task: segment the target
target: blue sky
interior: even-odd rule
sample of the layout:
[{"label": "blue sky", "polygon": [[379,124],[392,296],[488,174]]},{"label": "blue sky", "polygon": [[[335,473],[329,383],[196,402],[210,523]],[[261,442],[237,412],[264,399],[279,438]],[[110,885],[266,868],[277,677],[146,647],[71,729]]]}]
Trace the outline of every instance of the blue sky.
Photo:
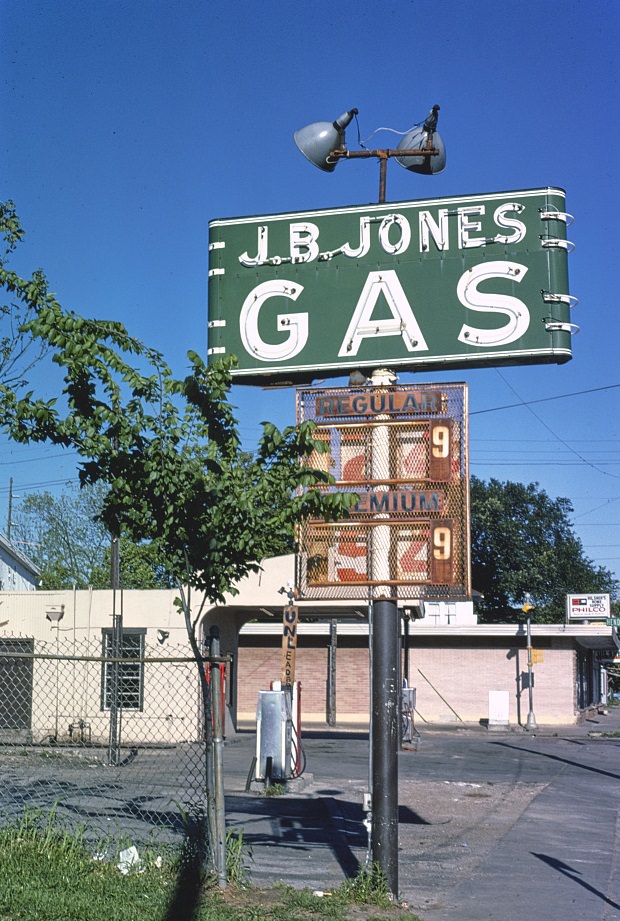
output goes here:
[{"label": "blue sky", "polygon": [[[313,168],[294,147],[292,131],[308,122],[331,119],[355,105],[363,138],[384,125],[402,131],[423,119],[432,104],[441,104],[439,127],[447,147],[447,168],[440,176],[416,176],[390,163],[387,179],[387,201],[557,186],[567,189],[567,208],[576,218],[567,235],[577,246],[569,261],[571,292],[581,299],[571,318],[582,328],[573,340],[573,360],[563,365],[401,375],[400,381],[466,380],[470,387],[471,471],[478,476],[538,483],[552,496],[566,496],[573,501],[575,530],[592,560],[620,573],[619,322],[615,221],[620,211],[618,174],[620,4],[615,0],[439,0],[435,2],[316,0],[311,4],[213,0],[0,0],[0,199],[13,198],[29,235],[14,264],[24,274],[41,265],[61,303],[85,315],[121,319],[134,335],[162,351],[179,375],[185,371],[187,350],[206,352],[208,225],[210,219],[376,202],[379,174],[375,161],[350,161],[328,175]],[[20,448],[0,441],[0,528],[4,530],[10,476],[18,495],[45,488],[57,493],[75,473],[75,457],[47,447]],[[295,391],[237,387],[233,394],[245,440],[254,444],[263,418],[283,425],[294,421]],[[350,147],[357,146],[353,125],[346,135]],[[394,135],[384,135],[383,146],[395,146]]]}]

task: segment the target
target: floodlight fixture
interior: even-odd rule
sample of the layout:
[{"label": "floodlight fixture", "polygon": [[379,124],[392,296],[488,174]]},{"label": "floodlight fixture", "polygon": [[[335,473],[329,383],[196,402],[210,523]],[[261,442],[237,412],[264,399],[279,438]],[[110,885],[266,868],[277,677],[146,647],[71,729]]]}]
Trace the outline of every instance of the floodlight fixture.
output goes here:
[{"label": "floodlight fixture", "polygon": [[45,610],[46,610],[46,619],[52,623],[57,625],[64,616],[64,604],[59,605],[48,605]]},{"label": "floodlight fixture", "polygon": [[308,125],[294,132],[294,139],[297,146],[307,159],[321,170],[332,173],[338,161],[332,154],[337,149],[345,149],[345,130],[352,120],[354,116],[358,114],[358,110],[354,108],[349,111],[345,112],[332,122],[316,122]]},{"label": "floodlight fixture", "polygon": [[376,158],[380,161],[379,203],[385,203],[387,162],[393,156],[401,166],[410,171],[430,175],[444,171],[446,163],[445,143],[436,129],[440,106],[434,104],[423,124],[415,126],[404,135],[397,149],[351,150],[346,147],[345,130],[359,111],[355,108],[345,112],[333,122],[314,122],[296,131],[293,136],[297,147],[308,160],[324,172],[333,172],[340,159]]}]

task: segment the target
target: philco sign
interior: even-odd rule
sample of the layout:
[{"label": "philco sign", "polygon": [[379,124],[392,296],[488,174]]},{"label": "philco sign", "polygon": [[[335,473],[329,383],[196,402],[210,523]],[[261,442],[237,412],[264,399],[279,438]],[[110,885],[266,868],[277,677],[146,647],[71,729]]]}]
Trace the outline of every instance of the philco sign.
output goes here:
[{"label": "philco sign", "polygon": [[610,594],[570,594],[566,596],[566,610],[568,620],[598,620],[610,617]]},{"label": "philco sign", "polygon": [[572,245],[566,239],[565,193],[559,188],[545,189],[210,221],[209,357],[236,354],[239,363],[232,375],[248,382],[258,379],[309,381],[316,376],[338,375],[353,367],[430,368],[544,362],[563,363],[571,358],[570,305],[575,302],[568,290],[567,254]]}]

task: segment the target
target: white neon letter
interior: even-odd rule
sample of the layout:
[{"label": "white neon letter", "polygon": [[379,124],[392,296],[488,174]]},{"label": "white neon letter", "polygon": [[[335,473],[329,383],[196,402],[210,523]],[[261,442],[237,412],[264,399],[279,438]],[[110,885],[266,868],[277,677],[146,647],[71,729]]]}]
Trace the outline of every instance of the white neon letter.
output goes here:
[{"label": "white neon letter", "polygon": [[370,219],[367,215],[360,217],[360,241],[357,247],[353,248],[349,242],[345,243],[342,247],[343,254],[351,258],[361,258],[369,252],[370,248]]},{"label": "white neon letter", "polygon": [[429,211],[421,211],[419,215],[420,252],[427,252],[429,249],[431,235],[437,249],[441,251],[449,249],[448,209],[441,208],[438,212],[439,223],[437,224]]},{"label": "white neon letter", "polygon": [[521,203],[509,202],[501,205],[494,211],[494,220],[498,227],[509,228],[513,228],[514,232],[510,235],[506,234],[496,234],[495,241],[499,243],[510,244],[516,244],[525,238],[526,232],[526,226],[522,221],[507,216],[507,213],[512,212],[520,213],[525,209]]},{"label": "white neon letter", "polygon": [[486,239],[471,237],[470,234],[474,232],[481,232],[482,226],[481,221],[473,221],[468,218],[474,215],[482,215],[486,212],[484,206],[463,207],[458,209],[458,232],[459,248],[470,248],[485,245]]},{"label": "white neon letter", "polygon": [[529,326],[530,316],[527,306],[519,299],[510,295],[481,293],[477,288],[480,283],[490,278],[508,278],[517,283],[523,279],[528,270],[525,265],[506,261],[492,261],[475,266],[462,275],[457,286],[457,295],[461,303],[467,308],[486,313],[498,313],[508,318],[508,322],[502,327],[495,329],[480,329],[464,324],[458,336],[458,340],[467,344],[488,347],[505,345],[518,339],[525,334]]},{"label": "white neon letter", "polygon": [[268,226],[258,226],[257,254],[256,257],[250,257],[247,251],[239,256],[239,262],[244,266],[251,267],[263,264],[268,258]]},{"label": "white neon letter", "polygon": [[319,254],[319,247],[317,241],[319,234],[319,229],[314,223],[292,223],[290,226],[290,254],[293,262],[310,262],[316,259]]},{"label": "white neon letter", "polygon": [[[385,252],[392,255],[396,255],[406,251],[410,243],[411,237],[411,229],[408,221],[403,215],[397,214],[392,214],[384,218],[380,225],[378,234],[380,243]],[[390,227],[396,225],[400,232],[399,239],[394,243],[390,242],[389,235]]]},{"label": "white neon letter", "polygon": [[[387,270],[382,272],[377,271],[369,273],[356,306],[339,352],[339,357],[356,356],[363,339],[378,336],[401,336],[408,352],[428,350],[428,347],[395,270]],[[378,299],[383,294],[392,315],[391,318],[372,320],[372,314]]]},{"label": "white neon letter", "polygon": [[276,329],[287,333],[286,338],[281,343],[268,343],[261,338],[258,327],[259,314],[263,305],[269,298],[278,296],[285,297],[295,301],[303,290],[304,287],[285,279],[276,279],[260,284],[250,292],[243,303],[239,318],[241,340],[247,352],[254,357],[262,361],[282,361],[292,358],[301,352],[308,340],[308,313],[278,314],[276,318]]}]

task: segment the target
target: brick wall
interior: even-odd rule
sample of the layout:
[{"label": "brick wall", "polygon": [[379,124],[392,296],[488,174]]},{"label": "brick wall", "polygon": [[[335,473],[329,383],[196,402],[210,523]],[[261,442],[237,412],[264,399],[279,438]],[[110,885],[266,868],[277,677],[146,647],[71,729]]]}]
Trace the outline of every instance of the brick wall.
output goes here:
[{"label": "brick wall", "polygon": [[[488,718],[488,691],[509,691],[509,720],[512,725],[525,724],[529,708],[527,683],[527,653],[524,639],[506,638],[477,643],[471,639],[425,637],[414,640],[409,655],[410,686],[416,687],[416,720],[423,725],[424,721],[431,723],[479,722]],[[576,721],[575,694],[575,654],[570,642],[555,638],[542,648],[544,661],[534,666],[533,698],[536,721],[540,724],[570,724]],[[336,658],[336,725],[367,727],[369,714],[369,660],[366,642],[339,637]],[[280,679],[281,649],[279,637],[258,637],[246,636],[238,651],[238,721],[242,726],[255,721],[258,691],[268,689],[271,681]],[[296,679],[302,683],[302,725],[317,727],[326,725],[327,699],[328,637],[318,637],[300,642],[296,662]]]},{"label": "brick wall", "polygon": [[[336,657],[336,713],[338,722],[367,724],[369,708],[368,652],[366,647],[345,647],[339,642]],[[241,645],[238,651],[238,672],[239,678],[237,703],[238,721],[242,723],[255,720],[256,706],[259,691],[269,689],[271,682],[280,679],[281,663],[281,648],[279,638],[274,637],[272,646],[251,646]],[[325,725],[327,718],[328,643],[326,639],[310,644],[301,642],[297,651],[295,679],[301,683],[302,719],[304,724]]]}]

